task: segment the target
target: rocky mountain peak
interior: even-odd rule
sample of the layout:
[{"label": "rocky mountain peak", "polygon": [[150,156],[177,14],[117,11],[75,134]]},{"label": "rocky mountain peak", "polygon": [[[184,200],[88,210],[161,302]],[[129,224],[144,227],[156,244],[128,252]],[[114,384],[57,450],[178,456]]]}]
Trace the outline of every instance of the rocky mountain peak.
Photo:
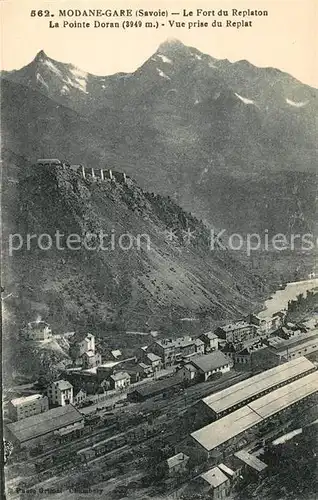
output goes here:
[{"label": "rocky mountain peak", "polygon": [[167,55],[172,54],[181,54],[181,53],[185,54],[189,52],[189,48],[176,38],[169,38],[159,45],[157,52],[159,52]]},{"label": "rocky mountain peak", "polygon": [[44,51],[43,49],[41,50],[37,53],[35,58],[34,61],[37,62],[41,62],[47,59],[48,59],[48,57]]}]

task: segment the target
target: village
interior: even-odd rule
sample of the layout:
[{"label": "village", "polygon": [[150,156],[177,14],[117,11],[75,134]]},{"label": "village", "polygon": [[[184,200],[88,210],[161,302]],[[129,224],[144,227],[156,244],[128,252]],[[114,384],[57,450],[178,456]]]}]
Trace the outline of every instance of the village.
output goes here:
[{"label": "village", "polygon": [[[147,345],[136,347],[132,355],[127,356],[121,346],[105,352],[99,339],[92,333],[73,332],[66,334],[69,347],[69,360],[60,377],[38,391],[29,388],[7,402],[4,408],[7,466],[14,472],[20,460],[28,459],[31,470],[23,482],[27,489],[50,479],[61,468],[66,471],[76,463],[88,470],[102,460],[107,467],[138,449],[139,470],[144,468],[143,456],[152,465],[153,443],[160,441],[157,458],[151,468],[151,477],[160,482],[165,491],[177,490],[180,498],[195,498],[193,491],[201,491],[209,498],[225,498],[241,478],[263,477],[269,467],[262,458],[266,450],[266,445],[292,429],[293,423],[306,410],[307,419],[314,421],[318,383],[316,356],[318,349],[318,318],[314,315],[300,322],[290,320],[300,301],[300,296],[285,308],[272,314],[262,311],[219,326],[214,330],[195,335],[172,338],[148,334]],[[39,319],[28,323],[21,334],[25,342],[39,344],[49,342],[55,335],[48,323]],[[315,291],[307,291],[306,302],[315,304]]]}]

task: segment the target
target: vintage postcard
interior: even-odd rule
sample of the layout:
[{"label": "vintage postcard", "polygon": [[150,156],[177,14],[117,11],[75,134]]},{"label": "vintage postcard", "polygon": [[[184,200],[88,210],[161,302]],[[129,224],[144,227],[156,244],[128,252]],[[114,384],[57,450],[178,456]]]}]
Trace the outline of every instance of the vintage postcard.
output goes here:
[{"label": "vintage postcard", "polygon": [[8,500],[219,500],[312,500],[318,497],[317,469],[318,371],[317,180],[317,2],[313,0],[113,0],[1,0],[1,234],[3,495]]}]

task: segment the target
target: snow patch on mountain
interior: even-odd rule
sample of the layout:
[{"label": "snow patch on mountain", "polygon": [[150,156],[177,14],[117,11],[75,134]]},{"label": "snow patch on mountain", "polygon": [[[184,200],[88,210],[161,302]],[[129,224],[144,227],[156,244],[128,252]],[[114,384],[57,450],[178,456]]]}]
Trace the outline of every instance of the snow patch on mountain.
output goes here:
[{"label": "snow patch on mountain", "polygon": [[288,104],[294,107],[300,108],[308,104],[308,101],[298,102],[293,101],[287,98],[286,99],[287,104]]},{"label": "snow patch on mountain", "polygon": [[234,94],[245,104],[255,104],[254,101],[249,99],[242,96],[237,93]]},{"label": "snow patch on mountain", "polygon": [[156,68],[157,71],[160,77],[170,80],[171,80],[170,77],[165,74],[160,68]]},{"label": "snow patch on mountain", "polygon": [[73,82],[73,86],[81,90],[87,94],[88,94],[87,89],[87,73],[77,68],[73,68],[71,71],[75,79]]},{"label": "snow patch on mountain", "polygon": [[48,85],[43,78],[39,72],[38,74],[37,72],[36,77],[37,82],[41,83],[43,85],[48,89],[49,87]]},{"label": "snow patch on mountain", "polygon": [[47,59],[42,62],[50,69],[50,70],[58,76],[61,77],[63,76],[62,73],[50,60]]},{"label": "snow patch on mountain", "polygon": [[209,65],[210,69],[211,68],[217,69],[217,66],[210,62]]},{"label": "snow patch on mountain", "polygon": [[195,58],[198,60],[202,60],[202,57],[200,55],[196,54],[195,53]]},{"label": "snow patch on mountain", "polygon": [[170,59],[166,56],[162,54],[157,54],[157,57],[161,58],[162,62],[169,64],[173,64],[172,60]]}]

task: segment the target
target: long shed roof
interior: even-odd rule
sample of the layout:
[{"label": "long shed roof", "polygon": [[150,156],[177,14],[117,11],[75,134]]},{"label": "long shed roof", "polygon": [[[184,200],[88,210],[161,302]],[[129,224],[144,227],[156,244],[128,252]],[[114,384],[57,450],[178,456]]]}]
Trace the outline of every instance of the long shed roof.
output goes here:
[{"label": "long shed roof", "polygon": [[305,376],[258,399],[220,419],[192,433],[191,437],[208,451],[210,451],[231,439],[237,436],[263,421],[267,418],[283,410],[293,404],[318,391],[318,372],[317,371]]},{"label": "long shed roof", "polygon": [[259,414],[263,418],[267,418],[279,411],[281,411],[302,399],[318,391],[318,372],[316,371],[312,373],[280,388],[257,399],[249,403],[248,405],[251,409]]},{"label": "long shed roof", "polygon": [[311,370],[316,368],[314,364],[304,357],[300,357],[293,360],[270,369],[240,382],[223,390],[202,399],[202,402],[218,414],[236,405],[240,405],[251,398],[267,390],[270,390],[281,383],[285,383],[298,375],[304,375]]},{"label": "long shed roof", "polygon": [[166,379],[160,380],[159,381],[143,385],[137,387],[131,392],[136,393],[144,397],[151,397],[151,395],[155,395],[165,390],[181,384],[181,380],[174,376]]},{"label": "long shed roof", "polygon": [[9,430],[21,443],[49,433],[82,420],[83,416],[73,405],[67,405],[52,409],[37,415],[32,416],[11,424],[8,424],[7,427]]},{"label": "long shed roof", "polygon": [[196,431],[191,434],[191,437],[196,441],[204,448],[208,451],[210,451],[234,437],[244,432],[254,426],[258,424],[263,420],[261,416],[256,413],[250,408],[247,405],[238,410]]}]

